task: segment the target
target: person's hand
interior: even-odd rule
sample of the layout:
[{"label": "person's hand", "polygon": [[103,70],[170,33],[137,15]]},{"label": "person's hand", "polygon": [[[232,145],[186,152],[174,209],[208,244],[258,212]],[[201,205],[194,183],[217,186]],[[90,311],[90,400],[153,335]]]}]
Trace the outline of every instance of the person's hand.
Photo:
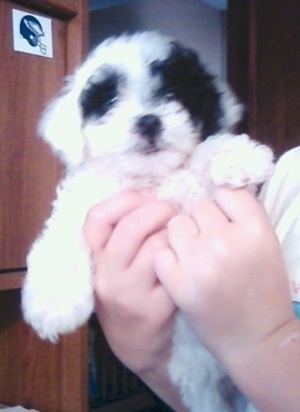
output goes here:
[{"label": "person's hand", "polygon": [[166,202],[158,201],[136,193],[126,193],[93,208],[86,221],[85,234],[92,251],[97,314],[109,344],[121,361],[136,373],[164,400],[177,411],[185,411],[176,388],[170,382],[166,367],[171,350],[175,304],[184,311],[197,335],[216,356],[242,391],[262,411],[298,411],[300,406],[299,387],[300,327],[291,309],[289,289],[281,250],[274,232],[262,207],[251,194],[244,190],[231,191],[222,188],[217,194],[215,202],[205,200],[196,204],[191,217],[181,215],[174,217],[176,210]]},{"label": "person's hand", "polygon": [[213,353],[223,360],[238,353],[244,354],[279,328],[294,319],[290,301],[289,288],[282,253],[276,237],[262,206],[247,190],[231,190],[223,188],[217,191],[215,201],[204,200],[195,205],[191,217],[179,214],[168,223],[168,239],[170,247],[161,252],[156,260],[156,268],[159,278],[178,307],[184,312],[197,335]]},{"label": "person's hand", "polygon": [[94,267],[94,282],[96,305],[96,313],[108,342],[115,355],[129,368],[141,378],[153,391],[178,412],[186,412],[186,408],[182,405],[180,396],[176,388],[170,382],[167,367],[171,352],[174,318],[177,309],[167,293],[158,280],[154,268],[154,258],[159,251],[167,247],[165,226],[170,219],[176,213],[176,209],[166,202],[157,200],[148,196],[136,193],[124,193],[95,207],[89,212],[86,222],[84,232],[91,250]]},{"label": "person's hand", "polygon": [[96,303],[95,310],[109,344],[116,355],[124,364],[138,374],[157,363],[166,361],[170,351],[174,316],[176,309],[174,304],[157,279],[153,264],[155,255],[162,249],[167,246],[165,228],[167,223],[175,213],[175,208],[166,202],[138,193],[129,192],[117,196],[102,203],[90,210],[85,225],[85,235],[91,250],[94,267],[94,283]]}]

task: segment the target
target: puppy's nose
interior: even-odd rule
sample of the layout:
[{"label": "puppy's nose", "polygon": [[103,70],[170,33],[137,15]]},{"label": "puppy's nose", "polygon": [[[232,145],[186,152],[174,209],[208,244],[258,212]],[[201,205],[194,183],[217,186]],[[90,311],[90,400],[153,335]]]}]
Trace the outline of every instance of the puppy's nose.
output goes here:
[{"label": "puppy's nose", "polygon": [[162,123],[159,117],[155,115],[151,114],[147,114],[147,115],[140,116],[137,120],[136,124],[137,132],[148,141],[148,142],[153,144],[158,136],[159,136],[162,130]]}]

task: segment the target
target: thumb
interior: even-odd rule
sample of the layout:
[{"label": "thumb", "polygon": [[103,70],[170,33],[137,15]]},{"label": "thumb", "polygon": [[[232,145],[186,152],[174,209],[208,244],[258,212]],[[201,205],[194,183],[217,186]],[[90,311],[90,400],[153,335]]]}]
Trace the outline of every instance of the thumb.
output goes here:
[{"label": "thumb", "polygon": [[255,197],[249,190],[245,188],[237,189],[231,189],[222,187],[217,189],[215,194],[215,198],[216,202],[228,219],[233,222],[244,222],[255,216],[261,217],[265,213],[262,206]]},{"label": "thumb", "polygon": [[154,260],[154,266],[157,277],[164,288],[175,303],[177,302],[179,297],[181,285],[181,278],[182,276],[179,269],[179,264],[177,258],[175,254],[172,250],[168,248],[163,250],[158,253]]}]

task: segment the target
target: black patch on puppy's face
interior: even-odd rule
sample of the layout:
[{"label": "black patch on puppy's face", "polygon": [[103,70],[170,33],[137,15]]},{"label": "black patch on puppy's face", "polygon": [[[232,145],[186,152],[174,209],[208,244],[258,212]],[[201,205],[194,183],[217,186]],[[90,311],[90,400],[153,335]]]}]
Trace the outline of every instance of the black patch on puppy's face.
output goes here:
[{"label": "black patch on puppy's face", "polygon": [[208,73],[200,62],[197,55],[191,50],[185,48],[174,42],[172,45],[172,49],[169,57],[163,61],[155,61],[151,66],[151,74],[160,76],[162,85],[157,92],[155,97],[160,98],[166,97],[170,99],[178,100],[188,111],[195,126],[202,125],[201,136],[202,140],[215,133],[220,130],[220,121],[223,115],[220,103],[220,95],[214,83],[214,77]]},{"label": "black patch on puppy's face", "polygon": [[117,73],[112,70],[106,73],[99,80],[96,75],[91,76],[81,94],[79,100],[83,118],[85,121],[93,119],[97,119],[103,116],[114,106],[117,101],[118,95],[118,90],[119,84],[122,80],[121,76]]}]

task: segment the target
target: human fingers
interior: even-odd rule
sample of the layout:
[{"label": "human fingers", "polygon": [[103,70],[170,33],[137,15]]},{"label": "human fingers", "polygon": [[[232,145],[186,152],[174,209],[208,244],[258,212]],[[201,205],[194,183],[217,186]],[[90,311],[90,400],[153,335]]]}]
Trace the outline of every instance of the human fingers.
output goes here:
[{"label": "human fingers", "polygon": [[225,224],[229,221],[227,216],[215,201],[209,199],[205,199],[196,203],[192,208],[191,215],[194,220],[198,226],[199,230],[202,231],[214,230],[216,229],[218,230]]},{"label": "human fingers", "polygon": [[193,246],[198,239],[199,233],[199,229],[192,218],[190,216],[179,214],[171,219],[168,223],[167,228],[168,243],[171,247],[179,260],[184,260],[184,257],[190,249],[192,244]]},{"label": "human fingers", "polygon": [[231,222],[243,222],[250,221],[253,219],[262,220],[266,220],[266,214],[262,206],[259,202],[251,192],[245,188],[241,189],[231,189],[223,187],[217,189],[215,193],[215,199],[217,204]]},{"label": "human fingers", "polygon": [[90,209],[87,215],[84,226],[84,236],[93,254],[102,249],[105,245],[114,227],[122,217],[136,208],[148,202],[148,198],[136,192],[125,192],[104,201]]},{"label": "human fingers", "polygon": [[155,268],[159,279],[168,291],[178,306],[182,308],[188,306],[191,299],[198,299],[195,295],[198,289],[198,273],[202,270],[206,270],[210,271],[214,264],[214,250],[220,250],[223,245],[219,233],[221,225],[229,224],[227,217],[214,201],[206,199],[198,202],[192,209],[191,216],[183,215],[176,215],[168,224],[168,240],[170,247],[159,253],[155,261]]},{"label": "human fingers", "polygon": [[137,254],[140,247],[149,236],[165,227],[167,223],[176,212],[176,208],[167,202],[162,200],[157,200],[155,201],[151,201],[138,208],[133,210],[121,219],[115,228],[107,242],[106,248],[106,255],[108,259],[113,260],[112,257],[117,256],[118,258],[114,260],[115,269],[118,270],[123,269],[129,266],[134,258]]},{"label": "human fingers", "polygon": [[180,307],[184,288],[186,288],[185,276],[184,274],[190,265],[191,253],[193,254],[197,249],[196,244],[200,234],[199,229],[191,217],[182,214],[176,216],[169,221],[167,229],[167,236],[168,244],[157,253],[154,262],[155,273],[161,283],[168,292],[174,302]]},{"label": "human fingers", "polygon": [[153,321],[159,322],[174,315],[176,307],[173,301],[167,291],[162,285],[157,276],[155,268],[155,258],[161,251],[166,249],[168,245],[166,229],[160,231],[155,233],[146,239],[132,263],[130,269],[132,284],[134,287],[136,292],[141,295],[143,300],[148,300],[150,306],[156,308],[157,312],[158,313],[151,316]]},{"label": "human fingers", "polygon": [[154,257],[162,250],[168,246],[167,238],[166,229],[162,229],[148,237],[144,242],[139,249],[132,262],[130,268],[131,273],[137,274],[136,278],[133,282],[137,285],[140,284],[146,288],[150,288],[157,284],[158,280],[154,268]]},{"label": "human fingers", "polygon": [[154,262],[154,266],[157,276],[159,280],[166,288],[170,293],[171,297],[177,296],[178,292],[178,287],[182,283],[178,281],[181,279],[181,271],[179,267],[179,263],[176,255],[171,248],[166,248],[159,252],[156,256]]}]

